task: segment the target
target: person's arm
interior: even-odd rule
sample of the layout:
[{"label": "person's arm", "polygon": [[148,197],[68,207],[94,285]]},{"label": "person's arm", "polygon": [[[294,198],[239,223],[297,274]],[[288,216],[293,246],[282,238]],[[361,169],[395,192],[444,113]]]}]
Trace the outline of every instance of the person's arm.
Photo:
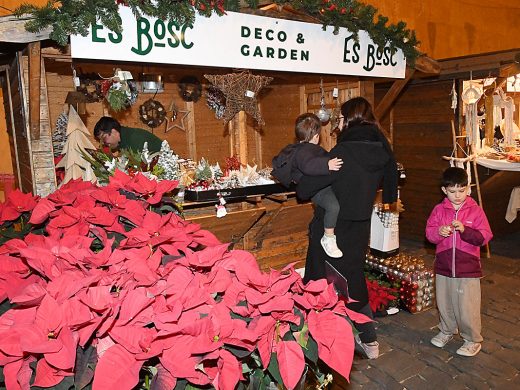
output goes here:
[{"label": "person's arm", "polygon": [[461,239],[466,242],[472,245],[478,246],[482,246],[486,244],[490,241],[493,236],[486,216],[483,210],[478,206],[478,216],[474,219],[471,227],[467,225],[463,225],[461,230],[459,227]]},{"label": "person's arm", "polygon": [[442,222],[440,219],[439,204],[433,210],[430,215],[427,221],[426,228],[426,237],[430,242],[434,244],[438,244],[447,237],[445,235],[441,235],[441,229],[443,226]]}]

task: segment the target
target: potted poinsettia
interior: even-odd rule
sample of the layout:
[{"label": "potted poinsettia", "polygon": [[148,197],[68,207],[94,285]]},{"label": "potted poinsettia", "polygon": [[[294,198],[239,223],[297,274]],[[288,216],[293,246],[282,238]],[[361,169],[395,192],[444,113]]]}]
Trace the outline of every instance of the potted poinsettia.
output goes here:
[{"label": "potted poinsettia", "polygon": [[261,272],[254,257],[249,252],[230,249],[210,232],[183,219],[163,197],[177,186],[175,181],[155,182],[138,173],[132,177],[117,171],[105,188],[81,181],[70,182],[44,199],[14,191],[0,208],[0,220],[5,241],[0,248],[0,364],[6,389],[28,389],[32,386],[57,389],[162,389],[212,387],[219,389],[234,389],[243,385],[263,388],[271,382],[294,389],[308,367],[315,368],[320,360],[348,380],[355,345],[349,318],[361,322],[369,320],[348,310],[325,279],[304,284],[291,265],[280,271]]}]

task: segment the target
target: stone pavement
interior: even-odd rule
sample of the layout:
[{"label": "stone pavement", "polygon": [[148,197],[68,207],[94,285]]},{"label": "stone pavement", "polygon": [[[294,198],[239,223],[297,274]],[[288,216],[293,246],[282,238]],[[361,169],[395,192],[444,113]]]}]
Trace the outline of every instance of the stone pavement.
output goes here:
[{"label": "stone pavement", "polygon": [[[415,314],[402,311],[398,314],[377,319],[377,326],[381,357],[375,360],[369,360],[356,356],[354,362],[349,384],[336,375],[333,383],[329,388],[333,390],[348,389],[400,389],[419,390],[440,389],[444,390],[473,389],[520,389],[520,251],[515,250],[511,253],[505,253],[508,257],[494,252],[491,246],[491,259],[482,259],[485,276],[482,280],[482,321],[484,342],[480,353],[474,357],[461,357],[454,352],[463,342],[457,335],[443,350],[430,344],[430,340],[437,332],[438,315],[436,308]],[[421,256],[430,265],[433,261],[433,249],[424,249],[422,243],[401,243],[401,251]],[[520,242],[518,235],[512,245],[501,243],[505,249],[517,248]]]}]

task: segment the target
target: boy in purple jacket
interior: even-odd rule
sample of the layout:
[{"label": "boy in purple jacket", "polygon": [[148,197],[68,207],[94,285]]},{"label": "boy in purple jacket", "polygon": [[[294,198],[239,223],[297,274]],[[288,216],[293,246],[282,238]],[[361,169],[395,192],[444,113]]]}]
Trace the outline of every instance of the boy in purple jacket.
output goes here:
[{"label": "boy in purple jacket", "polygon": [[434,267],[436,275],[436,299],[440,318],[439,333],[431,339],[431,343],[441,349],[452,339],[454,334],[459,333],[464,340],[464,344],[455,353],[464,356],[474,356],[480,351],[482,342],[480,309],[481,299],[480,280],[482,273],[480,258],[480,246],[485,245],[492,237],[492,233],[484,211],[468,194],[468,177],[465,169],[452,167],[445,170],[442,177],[441,189],[447,196],[440,204],[436,205],[428,219],[426,229],[426,236],[428,240],[436,245],[436,257]]}]

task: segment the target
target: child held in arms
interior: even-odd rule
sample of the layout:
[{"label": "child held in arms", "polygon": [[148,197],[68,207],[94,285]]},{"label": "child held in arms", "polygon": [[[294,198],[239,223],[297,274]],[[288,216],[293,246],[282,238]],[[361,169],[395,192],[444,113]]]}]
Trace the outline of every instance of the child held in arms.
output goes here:
[{"label": "child held in arms", "polygon": [[[295,157],[292,172],[293,176],[293,180],[296,184],[305,175],[312,176],[329,175],[331,171],[338,171],[344,162],[338,158],[330,159],[328,152],[319,145],[321,127],[321,123],[318,117],[311,113],[301,114],[296,120],[295,127],[295,135],[300,144],[297,153]],[[343,256],[342,252],[338,247],[336,242],[335,229],[339,211],[339,204],[331,186],[323,188],[310,199],[314,204],[321,207],[325,210],[324,223],[324,235],[321,240],[321,244],[327,255],[333,258],[339,258]]]},{"label": "child held in arms", "polygon": [[436,245],[436,256],[434,266],[436,277],[436,299],[440,318],[439,333],[430,340],[435,347],[443,348],[453,337],[458,332],[465,342],[456,352],[460,356],[475,356],[481,349],[481,344],[483,340],[481,333],[481,316],[480,312],[481,300],[480,279],[482,275],[480,256],[480,246],[487,244],[492,237],[492,233],[486,216],[483,210],[468,194],[468,176],[465,170],[461,168],[452,167],[445,170],[442,177],[441,188],[446,197],[440,204],[436,205],[428,219],[426,229],[426,236],[428,240]]}]

